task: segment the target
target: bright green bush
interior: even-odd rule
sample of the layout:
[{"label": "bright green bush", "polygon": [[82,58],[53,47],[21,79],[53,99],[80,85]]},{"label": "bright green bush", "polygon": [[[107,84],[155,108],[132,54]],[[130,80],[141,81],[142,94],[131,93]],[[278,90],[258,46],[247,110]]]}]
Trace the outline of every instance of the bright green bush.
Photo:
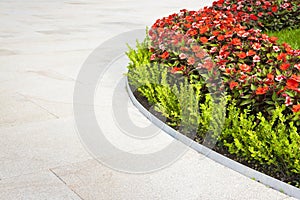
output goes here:
[{"label": "bright green bush", "polygon": [[236,105],[233,101],[228,107],[228,114],[221,137],[219,138],[228,149],[231,154],[234,154],[248,161],[256,161],[262,165],[268,165],[272,166],[274,171],[273,173],[278,172],[286,174],[289,177],[295,174],[300,174],[300,137],[293,122],[287,123],[287,117],[282,114],[286,108],[284,105],[275,109],[271,120],[266,120],[259,111],[256,116],[251,114],[250,113],[250,109],[245,109],[242,111]]}]

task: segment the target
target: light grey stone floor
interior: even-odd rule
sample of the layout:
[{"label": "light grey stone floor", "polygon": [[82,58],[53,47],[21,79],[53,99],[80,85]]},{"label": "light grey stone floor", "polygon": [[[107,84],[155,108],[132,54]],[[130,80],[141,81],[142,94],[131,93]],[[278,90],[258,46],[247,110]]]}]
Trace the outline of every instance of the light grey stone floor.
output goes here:
[{"label": "light grey stone floor", "polygon": [[[137,175],[115,171],[94,160],[84,147],[77,132],[73,116],[73,92],[77,75],[82,65],[90,53],[103,42],[123,32],[150,26],[156,19],[178,11],[183,8],[194,10],[206,5],[210,5],[211,1],[192,0],[188,1],[178,0],[169,1],[163,0],[148,1],[128,0],[68,0],[64,1],[58,0],[0,0],[0,7],[0,192],[0,199],[6,200],[59,199],[93,199],[107,200],[128,199],[132,200],[141,199],[185,200],[212,199],[293,199],[283,194],[254,181],[216,163],[191,150],[171,165],[157,172]],[[95,105],[99,119],[103,120],[112,134],[107,136],[115,141],[117,145],[129,151],[142,152],[150,152],[163,147],[173,139],[164,133],[159,134],[158,139],[154,139],[148,143],[142,142],[130,145],[131,140],[124,139],[117,141],[111,121],[102,116],[110,112],[109,104],[104,105]],[[150,123],[132,105],[128,103],[129,111],[136,123],[145,124]],[[110,77],[109,82],[113,78],[120,78],[126,70],[125,66],[121,66],[121,73]],[[112,89],[109,83],[101,93],[108,96]],[[109,96],[106,100],[111,101]]]}]

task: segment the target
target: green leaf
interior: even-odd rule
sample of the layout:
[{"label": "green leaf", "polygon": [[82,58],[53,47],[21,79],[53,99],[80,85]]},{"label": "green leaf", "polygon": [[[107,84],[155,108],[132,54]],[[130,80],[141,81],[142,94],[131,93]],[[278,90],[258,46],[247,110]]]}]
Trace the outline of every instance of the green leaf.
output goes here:
[{"label": "green leaf", "polygon": [[248,100],[243,100],[241,104],[239,105],[241,106],[248,105],[246,104],[251,104],[252,102],[252,100],[250,99],[246,99]]},{"label": "green leaf", "polygon": [[252,83],[250,87],[252,91],[256,91],[257,87],[254,85]]}]

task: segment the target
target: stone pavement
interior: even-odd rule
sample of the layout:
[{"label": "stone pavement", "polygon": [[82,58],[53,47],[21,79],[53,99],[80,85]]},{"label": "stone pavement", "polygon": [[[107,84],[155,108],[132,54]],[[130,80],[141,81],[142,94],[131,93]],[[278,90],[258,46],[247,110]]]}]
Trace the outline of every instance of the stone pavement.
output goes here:
[{"label": "stone pavement", "polygon": [[[178,11],[183,8],[196,9],[206,5],[210,5],[212,1],[181,0],[165,1],[112,0],[108,1],[100,0],[26,0],[0,0],[0,146],[0,199],[6,200],[59,199],[109,200],[126,199],[134,200],[139,199],[185,200],[212,199],[250,199],[291,200],[294,199],[265,186],[206,158],[191,149],[178,160],[171,165],[153,173],[137,174],[119,172],[105,166],[92,158],[84,147],[76,130],[73,114],[73,92],[77,75],[82,65],[90,53],[103,42],[123,32],[149,26],[158,18]],[[107,136],[114,142],[126,150],[138,152],[150,152],[163,147],[173,139],[165,133],[160,133],[158,139],[154,139],[148,143],[143,142],[132,144],[125,139],[118,140],[118,136],[114,135],[113,121],[106,121],[107,129],[113,133]],[[126,66],[115,66],[118,71],[108,72],[107,82],[100,95],[107,96],[108,102],[112,99],[110,92],[115,88],[108,82],[122,77],[122,73],[126,72]],[[99,120],[106,120],[103,116],[110,116],[111,108],[108,104],[104,106],[96,103],[95,108]],[[129,103],[129,113],[134,120],[141,124],[149,124],[148,120],[144,117]]]}]

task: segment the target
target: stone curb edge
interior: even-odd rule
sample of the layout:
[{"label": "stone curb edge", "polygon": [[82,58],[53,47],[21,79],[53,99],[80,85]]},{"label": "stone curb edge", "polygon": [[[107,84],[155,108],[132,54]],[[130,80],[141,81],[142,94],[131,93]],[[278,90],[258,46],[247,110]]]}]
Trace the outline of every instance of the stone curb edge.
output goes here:
[{"label": "stone curb edge", "polygon": [[129,96],[132,102],[142,114],[148,118],[151,122],[174,138],[189,146],[191,148],[211,159],[227,167],[244,175],[276,190],[284,193],[292,197],[300,199],[300,189],[297,188],[286,183],[276,179],[272,177],[257,171],[242,164],[228,158],[200,144],[194,141],[170,127],[156,117],[141,105],[139,101],[135,97],[132,92],[128,82],[128,78],[126,76],[126,88]]}]

